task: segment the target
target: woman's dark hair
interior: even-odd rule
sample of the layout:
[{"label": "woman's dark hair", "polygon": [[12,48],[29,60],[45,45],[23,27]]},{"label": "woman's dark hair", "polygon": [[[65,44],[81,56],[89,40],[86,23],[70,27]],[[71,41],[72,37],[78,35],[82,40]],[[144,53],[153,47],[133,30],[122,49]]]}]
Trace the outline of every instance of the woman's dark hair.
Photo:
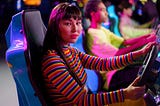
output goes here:
[{"label": "woman's dark hair", "polygon": [[81,19],[82,15],[81,17],[81,12],[77,6],[67,3],[61,3],[54,7],[50,15],[48,26],[44,41],[43,46],[43,51],[46,52],[48,50],[52,49],[57,50],[61,48],[59,43],[60,43],[61,40],[59,32],[59,24],[60,20],[72,18],[72,17],[75,18]]},{"label": "woman's dark hair", "polygon": [[128,0],[122,0],[118,6],[116,8],[116,12],[119,13],[117,14],[122,13],[123,9],[125,9],[132,8],[132,4],[128,2],[130,1]]},{"label": "woman's dark hair", "polygon": [[85,6],[84,9],[84,13],[85,17],[91,20],[91,17],[90,13],[92,12],[96,12],[98,9],[98,5],[103,1],[99,0],[89,0]]}]

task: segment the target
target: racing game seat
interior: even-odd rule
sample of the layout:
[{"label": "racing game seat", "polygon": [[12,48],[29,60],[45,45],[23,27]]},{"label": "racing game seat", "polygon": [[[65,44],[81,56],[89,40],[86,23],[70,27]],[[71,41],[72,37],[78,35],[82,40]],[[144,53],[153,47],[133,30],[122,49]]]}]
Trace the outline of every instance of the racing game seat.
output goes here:
[{"label": "racing game seat", "polygon": [[6,39],[8,50],[7,48],[6,55],[6,61],[11,71],[16,84],[17,91],[18,95],[19,105],[22,106],[42,106],[40,105],[46,106],[46,101],[43,94],[42,87],[41,77],[40,70],[40,61],[42,46],[44,38],[46,32],[46,28],[42,21],[40,11],[36,10],[22,10],[22,11],[16,14],[12,17],[12,20],[6,32]]},{"label": "racing game seat", "polygon": [[119,36],[122,36],[119,29],[119,18],[116,12],[115,7],[114,5],[109,5],[111,6],[108,6],[107,10],[110,24],[109,28],[111,32],[112,31],[115,35]]},{"label": "racing game seat", "polygon": [[[7,30],[5,35],[6,37],[7,46],[8,48],[6,52],[6,61],[12,73],[12,75],[15,81],[18,94],[18,98],[20,106],[42,106],[40,105],[46,106],[47,105],[47,101],[45,97],[45,93],[43,91],[43,87],[41,79],[40,67],[41,53],[44,37],[46,32],[46,28],[42,21],[40,11],[36,10],[22,10],[22,11],[16,14],[12,17],[12,20]],[[98,90],[100,86],[98,82],[99,82],[99,79],[95,72],[88,70],[86,70],[88,77],[87,82],[86,82],[92,93],[96,93]],[[80,37],[79,39],[73,46],[77,48],[82,51],[83,48],[79,45],[82,45],[82,38]],[[95,83],[92,82],[94,81]]]}]

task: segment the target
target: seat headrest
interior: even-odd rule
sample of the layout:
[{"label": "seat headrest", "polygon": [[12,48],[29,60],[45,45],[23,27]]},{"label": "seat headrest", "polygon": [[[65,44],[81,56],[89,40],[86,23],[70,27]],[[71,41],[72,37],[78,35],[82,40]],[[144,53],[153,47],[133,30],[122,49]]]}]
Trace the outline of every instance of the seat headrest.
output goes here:
[{"label": "seat headrest", "polygon": [[40,11],[36,10],[32,11],[34,10],[26,10],[23,17],[24,21],[24,28],[25,32],[28,37],[32,37],[30,39],[35,41],[31,41],[34,43],[38,46],[42,46],[43,45],[43,41],[45,36],[46,30],[46,28],[42,20],[41,16]]}]

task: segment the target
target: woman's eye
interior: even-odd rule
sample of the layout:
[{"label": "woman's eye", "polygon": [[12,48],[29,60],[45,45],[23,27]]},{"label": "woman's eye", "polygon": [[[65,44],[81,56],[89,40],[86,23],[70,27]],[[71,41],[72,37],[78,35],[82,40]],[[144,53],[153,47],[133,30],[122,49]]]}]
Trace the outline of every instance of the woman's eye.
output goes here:
[{"label": "woman's eye", "polygon": [[71,26],[71,23],[69,22],[67,22],[63,24],[66,24],[64,25]]},{"label": "woman's eye", "polygon": [[83,23],[80,21],[75,24],[80,25]]},{"label": "woman's eye", "polygon": [[82,24],[82,22],[78,22],[75,24],[80,25]]}]

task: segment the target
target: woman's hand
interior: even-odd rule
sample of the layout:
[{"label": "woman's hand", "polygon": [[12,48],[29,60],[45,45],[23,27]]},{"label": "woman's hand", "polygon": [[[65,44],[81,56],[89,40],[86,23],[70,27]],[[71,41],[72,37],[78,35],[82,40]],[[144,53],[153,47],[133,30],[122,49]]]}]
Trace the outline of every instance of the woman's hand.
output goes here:
[{"label": "woman's hand", "polygon": [[137,77],[128,87],[123,90],[124,92],[124,98],[127,99],[135,100],[140,98],[143,97],[143,96],[145,92],[145,86],[136,86],[138,82],[140,79],[140,77]]},{"label": "woman's hand", "polygon": [[153,45],[156,45],[156,42],[149,42],[148,44],[141,49],[139,51],[144,55],[146,55],[151,49]]},{"label": "woman's hand", "polygon": [[141,57],[146,55],[151,49],[153,45],[156,45],[156,41],[152,42],[150,42],[141,49],[133,52],[133,57],[136,61],[138,58],[142,58]]}]

